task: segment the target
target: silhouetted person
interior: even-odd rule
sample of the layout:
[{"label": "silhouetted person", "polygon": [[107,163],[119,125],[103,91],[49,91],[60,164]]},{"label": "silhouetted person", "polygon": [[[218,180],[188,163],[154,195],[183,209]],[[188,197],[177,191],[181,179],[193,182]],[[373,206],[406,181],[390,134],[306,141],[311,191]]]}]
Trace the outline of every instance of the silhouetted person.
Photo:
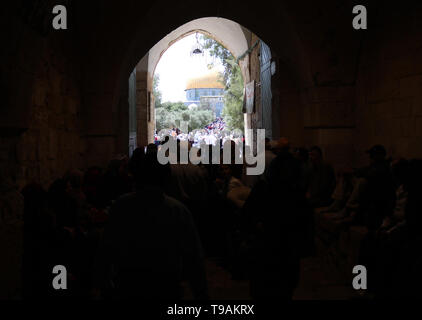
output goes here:
[{"label": "silhouetted person", "polygon": [[293,155],[296,156],[294,157],[300,161],[302,169],[302,189],[307,190],[309,183],[310,176],[312,171],[312,166],[309,160],[309,151],[305,148],[298,148],[294,151]]},{"label": "silhouetted person", "polygon": [[[359,263],[366,266],[368,270],[372,269],[376,269],[380,262],[376,255],[379,254],[380,246],[379,230],[385,218],[393,215],[395,204],[395,191],[394,182],[390,165],[386,158],[386,149],[381,145],[375,145],[367,151],[370,158],[370,162],[369,166],[362,168],[357,172],[357,176],[360,178],[358,188],[359,193],[356,197],[357,201],[356,216],[355,220],[359,223],[367,227],[368,232],[362,241],[359,254]],[[347,205],[350,206],[350,200]],[[376,288],[375,284],[372,288]]]},{"label": "silhouetted person", "polygon": [[181,297],[180,281],[184,278],[188,278],[195,298],[207,298],[206,281],[201,246],[190,213],[185,206],[178,201],[166,195],[163,191],[163,187],[169,180],[169,167],[158,164],[157,155],[149,154],[140,160],[134,168],[136,191],[125,195],[118,199],[112,208],[110,222],[106,228],[96,267],[96,287],[107,291],[107,284],[111,283],[108,294],[113,298],[177,299]]},{"label": "silhouetted person", "polygon": [[49,204],[56,217],[56,223],[55,237],[53,242],[55,249],[52,258],[54,265],[62,265],[66,266],[68,277],[68,284],[69,290],[55,290],[54,296],[59,296],[76,298],[88,298],[90,287],[93,258],[97,243],[97,240],[92,237],[91,230],[91,221],[89,215],[89,207],[86,201],[85,195],[82,191],[82,186],[83,174],[78,170],[70,170],[63,179],[59,179],[53,183],[49,190]]},{"label": "silhouetted person", "polygon": [[146,154],[156,154],[158,149],[157,145],[153,143],[152,143],[148,144],[148,145],[146,149]]},{"label": "silhouetted person", "polygon": [[54,253],[54,234],[55,220],[53,215],[48,211],[47,198],[47,194],[40,185],[33,183],[23,188],[22,193],[24,197],[24,249],[23,253],[24,297],[32,299],[37,298],[41,299],[51,297],[52,292],[51,283],[51,271],[54,265],[52,260]]},{"label": "silhouetted person", "polygon": [[382,232],[390,232],[405,221],[405,213],[408,197],[408,183],[410,178],[409,175],[411,174],[409,165],[409,161],[404,159],[400,159],[392,164],[392,172],[395,186],[396,190],[395,205],[394,209],[391,215],[387,214],[382,223],[380,230]]},{"label": "silhouetted person", "polygon": [[367,151],[370,158],[370,162],[369,166],[362,168],[357,172],[357,176],[364,179],[364,184],[358,198],[359,202],[358,212],[362,221],[371,231],[379,228],[384,218],[392,214],[395,206],[395,186],[389,161],[386,158],[386,151],[384,147],[380,145],[376,145]]},{"label": "silhouetted person", "polygon": [[309,156],[311,163],[311,167],[308,184],[308,188],[307,197],[314,208],[329,206],[332,200],[331,196],[334,190],[336,184],[334,171],[331,165],[327,163],[323,160],[322,152],[320,148],[315,146],[310,149]]},{"label": "silhouetted person", "polygon": [[132,191],[132,182],[129,177],[128,172],[128,163],[127,159],[123,158],[118,158],[110,161],[107,169],[104,174],[103,179],[101,191],[103,197],[107,200],[107,205],[111,204],[113,200],[115,200],[122,195]]},{"label": "silhouetted person", "polygon": [[[382,240],[377,242],[377,246],[373,252],[375,262],[372,263],[373,276],[372,285],[375,298],[385,299],[398,298],[407,299],[421,297],[420,288],[422,284],[422,277],[420,271],[422,263],[422,234],[421,230],[422,222],[422,189],[421,185],[422,175],[422,160],[410,160],[408,164],[408,169],[409,175],[406,184],[406,190],[408,194],[407,201],[405,208],[405,220],[387,232],[383,233]],[[370,283],[368,279],[368,288]]]},{"label": "silhouetted person", "polygon": [[305,193],[301,186],[301,177],[302,171],[300,162],[289,153],[287,148],[281,148],[279,153],[270,166],[267,181],[263,180],[256,184],[244,206],[244,217],[246,221],[246,233],[248,237],[251,266],[250,274],[251,278],[251,294],[254,299],[262,300],[271,299],[291,299],[299,280],[300,264],[300,259],[312,252],[313,248],[313,229],[312,210],[305,198]]},{"label": "silhouetted person", "polygon": [[133,178],[136,173],[136,170],[138,170],[138,166],[140,162],[144,161],[145,155],[145,147],[138,147],[133,151],[132,156],[129,161],[128,164],[128,171],[132,176]]},{"label": "silhouetted person", "polygon": [[102,180],[102,169],[98,167],[91,167],[85,172],[83,184],[83,191],[86,197],[86,201],[91,205],[97,208],[103,208],[105,204],[103,199],[101,197],[100,191]]}]

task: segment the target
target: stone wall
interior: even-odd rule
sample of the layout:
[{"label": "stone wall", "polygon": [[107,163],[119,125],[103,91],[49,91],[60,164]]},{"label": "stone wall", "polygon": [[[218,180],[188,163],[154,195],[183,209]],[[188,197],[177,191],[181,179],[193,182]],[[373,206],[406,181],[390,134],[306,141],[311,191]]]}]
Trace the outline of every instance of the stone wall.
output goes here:
[{"label": "stone wall", "polygon": [[[316,144],[322,147],[326,158],[338,168],[345,165],[360,166],[368,164],[368,158],[364,151],[374,144],[382,144],[386,146],[388,154],[394,158],[403,157],[422,157],[422,110],[422,61],[421,57],[422,49],[422,5],[413,3],[401,4],[391,11],[391,6],[372,3],[367,4],[368,14],[368,30],[353,30],[345,15],[352,7],[352,3],[335,6],[321,5],[315,10],[300,11],[300,4],[292,2],[287,5],[288,10],[296,13],[296,19],[292,22],[308,57],[311,82],[300,82],[295,79],[297,75],[282,71],[280,87],[281,113],[280,119],[282,135],[287,135],[295,145],[299,141],[306,146]],[[290,61],[284,60],[286,70],[291,68]],[[303,125],[301,118],[303,113]]]},{"label": "stone wall", "polygon": [[296,87],[286,66],[282,61],[277,60],[276,78],[274,80],[274,85],[278,87],[278,113],[273,112],[274,115],[278,115],[278,119],[279,135],[281,137],[287,137],[293,147],[304,146],[304,124],[303,105],[300,98],[300,90]]},{"label": "stone wall", "polygon": [[[254,130],[252,139],[253,151],[256,152],[257,135],[255,129],[262,128],[262,114],[261,101],[260,78],[260,62],[259,58],[260,48],[260,42],[252,51],[249,55],[250,81],[255,81],[255,103],[254,112],[250,116],[250,127]],[[250,47],[258,40],[259,40],[258,36],[252,33],[250,43]]]},{"label": "stone wall", "polygon": [[46,186],[53,180],[70,168],[76,168],[81,165],[81,156],[83,152],[80,136],[80,94],[78,86],[78,68],[65,58],[66,48],[61,49],[63,53],[51,50],[48,41],[45,45],[43,57],[40,62],[39,69],[34,75],[34,80],[30,110],[30,121],[26,130],[19,139],[16,148],[16,160],[20,167],[17,173],[17,182],[20,187],[33,180]]},{"label": "stone wall", "polygon": [[336,167],[340,167],[354,165],[354,158],[353,135],[355,128],[355,103],[354,86],[319,86],[311,88],[302,92],[302,100],[304,103],[303,116],[304,114],[305,142],[306,146],[318,145],[322,148],[325,158]]},{"label": "stone wall", "polygon": [[[278,113],[280,136],[288,136],[294,146],[318,144],[323,147],[325,157],[338,167],[347,164],[359,166],[368,162],[364,150],[376,143],[384,144],[392,157],[422,157],[422,3],[414,2],[391,6],[384,1],[372,2],[369,8],[368,30],[355,31],[351,26],[353,1],[326,0],[306,3],[291,0],[268,2],[260,4],[231,1],[222,6],[200,7],[192,0],[187,0],[177,6],[164,2],[141,2],[89,1],[85,2],[67,1],[69,13],[69,30],[55,31],[51,28],[51,8],[55,3],[51,0],[30,1],[16,0],[2,3],[0,32],[4,43],[0,52],[0,92],[2,99],[0,111],[0,186],[3,194],[8,196],[0,199],[1,234],[9,234],[3,242],[15,245],[2,247],[1,261],[19,261],[22,201],[18,191],[27,183],[34,181],[46,186],[72,168],[106,164],[115,153],[127,151],[128,125],[127,81],[135,66],[154,44],[180,25],[199,17],[222,16],[242,24],[263,39],[277,55]],[[154,119],[146,123],[147,92],[152,90],[152,75],[137,73],[137,79],[145,90],[138,92],[138,145],[151,143]],[[259,82],[259,45],[249,57],[250,79]],[[18,276],[19,268],[11,265],[0,269],[0,283]],[[258,112],[250,117],[252,128],[260,128],[260,92],[257,86],[256,99]],[[0,297],[17,295],[13,290],[2,290]],[[253,35],[250,46],[258,37]]]},{"label": "stone wall", "polygon": [[[78,54],[73,44],[73,34],[69,32],[60,33],[50,31],[43,26],[50,24],[50,16],[37,14],[38,7],[28,2],[22,11],[18,10],[19,1],[12,4],[6,4],[4,8],[8,15],[2,17],[1,36],[6,40],[1,52],[1,62],[0,91],[3,99],[0,111],[0,201],[0,299],[9,298],[20,298],[22,293],[22,280],[23,216],[23,198],[20,191],[23,186],[31,182],[41,183],[45,188],[55,179],[64,174],[68,169],[80,166],[84,151],[81,135],[80,111],[81,107],[80,78],[80,63]],[[16,17],[17,12],[22,15]]]},{"label": "stone wall", "polygon": [[[154,141],[155,117],[154,99],[152,94],[153,76],[148,71],[148,66],[149,56],[147,53],[141,60],[136,67],[136,99],[137,121],[137,142],[138,146],[145,146]],[[148,107],[148,103],[150,103],[150,110]],[[147,115],[149,111],[150,115]]]},{"label": "stone wall", "polygon": [[363,41],[363,48],[356,90],[357,109],[356,114],[357,127],[356,132],[356,148],[359,164],[365,163],[366,159],[364,150],[376,143],[380,143],[386,146],[388,154],[394,157],[422,157],[422,10],[400,5],[394,10],[388,10],[387,6],[377,13],[379,17],[370,24],[366,37]]},{"label": "stone wall", "polygon": [[81,127],[80,118],[81,98],[79,85],[80,81],[80,68],[76,53],[72,44],[72,38],[70,34],[61,35],[53,32],[45,36],[38,33],[21,21],[15,21],[14,27],[21,30],[22,36],[16,40],[22,46],[26,45],[28,49],[24,50],[11,46],[6,46],[4,50],[8,50],[8,59],[2,60],[2,69],[6,71],[3,75],[1,92],[5,92],[9,86],[19,88],[18,90],[10,88],[5,108],[2,107],[0,129],[2,131],[0,161],[4,173],[8,175],[19,188],[32,181],[38,182],[45,186],[67,170],[82,165],[80,160],[84,151],[81,142]]}]

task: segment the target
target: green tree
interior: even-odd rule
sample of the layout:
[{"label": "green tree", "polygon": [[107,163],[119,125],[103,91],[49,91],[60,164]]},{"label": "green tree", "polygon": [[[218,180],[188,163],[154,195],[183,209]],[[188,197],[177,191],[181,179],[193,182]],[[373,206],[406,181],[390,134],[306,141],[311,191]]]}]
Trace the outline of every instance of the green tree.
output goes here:
[{"label": "green tree", "polygon": [[231,64],[232,68],[229,86],[226,88],[224,96],[224,107],[222,113],[223,117],[225,121],[230,130],[238,129],[244,131],[243,101],[243,96],[244,84],[243,79],[239,65],[235,61],[234,56],[226,60],[228,64]]},{"label": "green tree", "polygon": [[214,115],[212,111],[208,110],[195,109],[190,111],[189,112],[189,130],[191,131],[196,129],[200,129],[204,128],[207,124],[211,123],[214,119]]},{"label": "green tree", "polygon": [[184,111],[188,109],[183,102],[165,102],[161,104],[161,107],[165,108],[168,112],[180,112]]},{"label": "green tree", "polygon": [[162,99],[162,94],[159,90],[158,87],[160,79],[159,74],[154,74],[153,83],[153,94],[155,102],[154,104],[156,109],[157,108],[161,107]]},{"label": "green tree", "polygon": [[215,40],[205,35],[202,35],[201,39],[204,49],[207,50],[211,57],[217,58],[224,67],[224,71],[221,75],[221,80],[225,87],[224,98],[224,106],[222,114],[225,121],[230,130],[240,129],[243,133],[244,128],[243,105],[243,95],[244,83],[240,68],[235,58],[225,47]]},{"label": "green tree", "polygon": [[[201,38],[202,44],[204,49],[207,50],[211,57],[218,58],[224,68],[224,71],[222,75],[222,81],[225,87],[229,86],[231,77],[233,70],[233,65],[227,61],[233,57],[230,51],[227,49],[217,41],[203,34]],[[211,62],[210,66],[212,67],[213,65]]]},{"label": "green tree", "polygon": [[212,111],[208,110],[204,110],[198,109],[189,110],[182,102],[166,102],[162,103],[160,107],[156,109],[156,129],[159,131],[163,129],[170,129],[176,127],[181,128],[181,121],[188,121],[189,131],[202,128],[214,120],[214,116]]}]

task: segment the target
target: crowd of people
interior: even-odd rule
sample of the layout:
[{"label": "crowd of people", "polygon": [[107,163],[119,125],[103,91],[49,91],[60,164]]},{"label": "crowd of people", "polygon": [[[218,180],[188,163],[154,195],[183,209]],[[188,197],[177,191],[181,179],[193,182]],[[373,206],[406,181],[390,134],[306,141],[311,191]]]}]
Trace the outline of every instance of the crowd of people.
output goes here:
[{"label": "crowd of people", "polygon": [[217,117],[213,122],[205,126],[205,129],[209,131],[209,132],[216,133],[224,131],[226,126],[225,122],[222,117]]},{"label": "crowd of people", "polygon": [[408,298],[419,296],[419,287],[422,283],[422,278],[419,271],[422,261],[420,251],[422,243],[422,234],[420,228],[421,207],[419,199],[422,195],[422,190],[420,182],[422,177],[422,160],[416,159],[407,160],[402,158],[396,159],[387,158],[386,149],[381,145],[376,145],[366,151],[369,157],[369,164],[363,168],[353,169],[349,167],[338,170],[336,186],[331,198],[330,205],[317,210],[321,222],[320,227],[322,232],[327,231],[327,221],[331,232],[335,233],[356,226],[364,226],[366,233],[359,247],[359,255],[357,263],[366,267],[370,276],[368,280],[368,294],[377,298]]},{"label": "crowd of people", "polygon": [[166,136],[169,136],[180,141],[188,141],[191,146],[195,147],[199,147],[203,144],[211,145],[215,145],[220,142],[224,144],[224,142],[228,141],[234,141],[238,144],[240,141],[244,142],[244,138],[242,132],[231,131],[227,129],[225,122],[222,117],[217,117],[214,121],[208,124],[201,129],[197,129],[187,133],[184,132],[178,128],[174,127],[174,128],[165,130],[161,130],[159,133],[155,133],[154,140],[154,144],[159,145],[161,140],[162,142]]},{"label": "crowd of people", "polygon": [[[130,159],[125,156],[118,156],[110,162],[107,168],[92,167],[84,171],[72,170],[52,183],[47,191],[33,182],[21,190],[25,200],[25,246],[24,269],[25,293],[27,297],[117,298],[174,299],[184,298],[181,282],[189,282],[194,298],[205,299],[209,298],[205,264],[206,257],[219,257],[221,266],[231,273],[231,277],[250,281],[250,296],[255,299],[291,299],[299,281],[301,259],[315,254],[315,238],[319,233],[318,214],[344,228],[360,224],[369,230],[361,249],[360,262],[377,275],[371,283],[375,297],[391,297],[415,294],[409,289],[419,278],[421,233],[420,226],[422,160],[388,160],[384,146],[377,145],[368,150],[370,161],[368,166],[358,169],[345,168],[336,174],[332,166],[324,160],[321,147],[291,149],[287,138],[274,141],[266,140],[265,147],[266,170],[263,174],[252,178],[245,174],[246,165],[238,164],[158,164],[157,155],[160,145],[153,144],[135,149]],[[69,290],[57,291],[51,287],[51,271],[55,265],[63,265],[67,268]]]}]

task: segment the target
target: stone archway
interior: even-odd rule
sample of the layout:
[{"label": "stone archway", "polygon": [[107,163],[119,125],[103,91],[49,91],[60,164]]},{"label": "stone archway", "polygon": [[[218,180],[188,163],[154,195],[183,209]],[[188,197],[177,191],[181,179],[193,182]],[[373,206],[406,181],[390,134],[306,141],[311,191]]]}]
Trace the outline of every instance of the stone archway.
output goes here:
[{"label": "stone archway", "polygon": [[[348,155],[354,124],[354,105],[360,103],[360,109],[365,109],[366,101],[354,101],[359,62],[358,57],[361,36],[350,28],[350,10],[346,4],[338,8],[322,4],[310,3],[305,7],[296,1],[264,1],[260,3],[244,1],[216,2],[211,6],[199,7],[195,1],[187,0],[175,6],[172,2],[163,0],[159,2],[143,2],[117,3],[113,1],[91,1],[68,9],[73,15],[68,32],[41,34],[20,13],[18,17],[4,15],[5,38],[11,40],[7,49],[8,57],[2,62],[6,66],[2,80],[6,107],[0,110],[2,132],[6,133],[4,157],[8,168],[18,162],[16,171],[21,184],[40,176],[47,177],[45,183],[72,166],[87,167],[91,165],[104,165],[115,153],[128,151],[128,104],[127,99],[128,79],[141,58],[161,39],[182,25],[202,17],[222,17],[236,22],[251,30],[273,49],[279,66],[273,86],[281,91],[277,119],[283,129],[280,134],[296,138],[296,145],[319,144],[323,146],[344,146],[344,155]],[[18,1],[5,6],[9,12],[20,12]],[[321,19],[315,17],[322,7],[332,19]],[[58,126],[46,133],[47,119]],[[49,26],[51,12],[44,12]],[[365,45],[364,56],[372,49]],[[368,143],[362,139],[360,150]],[[35,146],[44,148],[37,151]]]},{"label": "stone archway", "polygon": [[[236,58],[243,56],[239,61],[244,83],[251,81],[251,69],[249,56],[245,54],[250,48],[252,44],[253,33],[233,21],[223,18],[209,17],[194,20],[187,23],[174,30],[154,45],[144,57],[140,61],[135,68],[137,81],[136,97],[137,105],[137,140],[140,145],[144,145],[153,142],[155,121],[154,116],[154,103],[148,99],[151,91],[152,93],[153,77],[157,65],[165,51],[173,44],[183,38],[196,32],[205,34],[215,39],[228,49]],[[244,113],[245,129],[251,129],[251,116]],[[245,141],[249,142],[248,135]]]},{"label": "stone archway", "polygon": [[[122,93],[126,90],[128,77],[137,65],[137,74],[140,78],[141,91],[139,95],[142,101],[146,105],[148,91],[152,91],[152,77],[155,66],[161,54],[177,39],[197,30],[211,34],[236,55],[236,53],[243,53],[262,35],[263,40],[276,52],[279,46],[281,54],[275,55],[275,59],[284,61],[283,70],[289,72],[289,76],[299,87],[299,83],[310,85],[311,81],[307,69],[307,60],[298,38],[284,13],[280,10],[269,13],[269,16],[277,15],[277,19],[269,19],[283,26],[275,34],[273,29],[266,24],[256,25],[250,11],[240,9],[236,11],[215,15],[215,11],[211,8],[207,8],[199,13],[195,13],[191,10],[183,10],[189,8],[190,3],[185,3],[176,8],[172,13],[167,12],[167,8],[163,8],[158,5],[152,7],[145,19],[137,26],[132,38],[132,42],[128,45],[126,54],[120,65],[119,75],[114,87],[111,101],[114,105],[113,110],[127,109],[127,105],[116,107]],[[212,19],[222,19],[238,26],[238,34],[243,33],[243,44],[233,48],[230,44],[233,40],[227,39],[231,32],[218,32],[212,25]],[[146,125],[146,108],[137,117],[145,126],[138,126],[137,132],[138,144],[146,144],[151,141],[151,133],[153,129],[153,120]],[[251,80],[251,69],[247,74],[246,70],[251,63],[247,62],[242,70],[245,81]],[[252,25],[258,34],[254,34],[236,22],[246,21],[245,26]],[[161,46],[157,46],[157,51],[154,52],[154,57],[150,59],[151,50],[145,50],[146,45],[152,48],[163,40]],[[160,25],[153,17],[161,17],[167,21],[164,25]],[[254,127],[251,117],[247,117],[245,121],[250,127]],[[115,138],[120,142],[127,141],[127,129],[124,138]],[[195,19],[199,16],[216,16],[219,18],[203,18]],[[278,105],[278,94],[275,94],[275,109]],[[126,122],[116,127],[123,128],[127,126]],[[197,22],[206,23],[208,19],[208,25],[202,26]],[[258,80],[259,73],[252,72]],[[279,37],[283,37],[283,43],[280,43]],[[145,28],[148,28],[149,32],[145,33]],[[258,56],[255,62],[259,64]],[[139,60],[142,55],[144,60]],[[278,90],[276,85],[273,90]],[[253,57],[247,60],[253,61]],[[127,144],[123,147],[127,148]]]}]

